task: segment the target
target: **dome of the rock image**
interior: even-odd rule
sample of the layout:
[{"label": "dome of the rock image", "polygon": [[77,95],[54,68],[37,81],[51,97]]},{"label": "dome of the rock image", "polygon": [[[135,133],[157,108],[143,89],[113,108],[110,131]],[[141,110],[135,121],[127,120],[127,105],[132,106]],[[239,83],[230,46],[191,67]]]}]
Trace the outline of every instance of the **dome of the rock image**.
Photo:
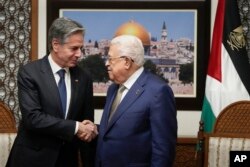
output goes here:
[{"label": "dome of the rock image", "polygon": [[150,44],[150,37],[148,32],[143,26],[136,22],[132,20],[132,21],[127,22],[121,25],[116,31],[114,35],[114,37],[121,35],[133,35],[139,38],[142,42],[144,46],[149,46]]}]

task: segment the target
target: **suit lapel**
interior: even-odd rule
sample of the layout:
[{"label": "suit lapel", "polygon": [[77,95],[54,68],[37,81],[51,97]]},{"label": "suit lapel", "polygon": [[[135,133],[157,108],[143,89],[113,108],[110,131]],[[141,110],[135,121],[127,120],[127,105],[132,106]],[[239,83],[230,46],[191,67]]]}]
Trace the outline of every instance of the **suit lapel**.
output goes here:
[{"label": "suit lapel", "polygon": [[116,94],[119,86],[115,84],[116,85],[113,85],[111,86],[109,91],[108,94],[106,101],[105,110],[108,112],[104,112],[102,117],[104,118],[104,123],[106,128],[107,127],[109,122],[108,123],[110,113],[111,111],[112,104],[114,100]]},{"label": "suit lapel", "polygon": [[71,98],[70,100],[68,113],[67,118],[71,118],[72,114],[73,114],[72,111],[72,107],[77,105],[74,104],[72,104],[78,100],[74,100],[77,98],[77,94],[79,86],[79,79],[76,71],[75,68],[70,68],[70,69],[69,72],[70,70],[71,84]]},{"label": "suit lapel", "polygon": [[48,95],[49,95],[51,99],[53,99],[59,108],[57,111],[61,111],[61,112],[57,114],[61,116],[59,117],[63,117],[62,111],[61,100],[60,102],[60,97],[58,89],[53,73],[50,65],[48,60],[48,56],[46,56],[42,59],[41,70],[42,74],[43,72],[44,79],[47,83],[47,92],[49,92]]},{"label": "suit lapel", "polygon": [[[146,76],[144,71],[141,75],[133,85],[128,92],[124,98],[121,102],[112,118],[109,123],[108,126],[107,130],[111,128],[114,123],[127,111],[128,107],[129,107],[135,103],[138,98],[143,94],[144,90],[144,86],[146,82]],[[109,109],[110,111],[110,107],[109,105]]]}]

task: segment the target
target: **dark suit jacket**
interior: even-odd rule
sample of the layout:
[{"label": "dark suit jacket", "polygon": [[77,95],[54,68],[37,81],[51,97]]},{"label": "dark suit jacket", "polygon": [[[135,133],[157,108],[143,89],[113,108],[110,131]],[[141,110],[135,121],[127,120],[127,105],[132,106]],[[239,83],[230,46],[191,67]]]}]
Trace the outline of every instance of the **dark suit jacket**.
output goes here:
[{"label": "dark suit jacket", "polygon": [[60,151],[65,153],[61,155],[62,166],[69,167],[73,167],[77,166],[77,153],[79,148],[83,148],[82,152],[85,156],[84,163],[89,163],[85,166],[93,166],[93,158],[94,150],[89,149],[89,144],[80,141],[74,134],[76,121],[80,121],[87,119],[93,121],[94,115],[92,102],[93,96],[92,82],[91,78],[78,67],[70,68],[71,82],[71,99],[67,119],[63,118],[59,92],[48,59],[48,55],[43,58],[30,63],[22,67],[20,67],[18,75],[18,95],[20,108],[22,115],[22,119],[19,126],[18,133],[11,151],[7,164],[10,167],[54,167]]},{"label": "dark suit jacket", "polygon": [[165,82],[149,72],[144,71],[133,85],[121,102],[109,123],[108,120],[110,109],[114,98],[118,88],[118,85],[114,84],[110,86],[107,93],[107,97],[103,115],[100,123],[96,161],[96,167],[133,167],[171,167],[174,161],[175,155],[175,150],[177,135],[177,128],[176,111],[174,97],[171,89]]}]

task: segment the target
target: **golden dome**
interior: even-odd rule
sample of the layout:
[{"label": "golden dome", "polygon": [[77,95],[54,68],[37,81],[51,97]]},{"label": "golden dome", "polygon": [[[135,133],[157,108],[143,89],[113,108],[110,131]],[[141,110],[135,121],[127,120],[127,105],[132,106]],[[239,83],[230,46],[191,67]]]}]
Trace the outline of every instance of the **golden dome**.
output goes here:
[{"label": "golden dome", "polygon": [[121,35],[127,34],[128,35],[134,35],[140,39],[141,39],[142,42],[144,46],[149,46],[150,44],[150,37],[148,32],[143,26],[136,22],[132,20],[128,22],[121,25],[116,31],[114,37]]}]

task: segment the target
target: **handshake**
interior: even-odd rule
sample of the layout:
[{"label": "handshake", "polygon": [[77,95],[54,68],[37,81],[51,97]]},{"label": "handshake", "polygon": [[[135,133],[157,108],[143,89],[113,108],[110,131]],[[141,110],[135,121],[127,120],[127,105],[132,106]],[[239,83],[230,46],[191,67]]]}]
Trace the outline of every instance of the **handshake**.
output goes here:
[{"label": "handshake", "polygon": [[76,136],[77,134],[78,138],[84,141],[89,142],[93,140],[98,134],[97,127],[94,123],[88,120],[85,120],[81,122],[78,122],[78,130]]}]

